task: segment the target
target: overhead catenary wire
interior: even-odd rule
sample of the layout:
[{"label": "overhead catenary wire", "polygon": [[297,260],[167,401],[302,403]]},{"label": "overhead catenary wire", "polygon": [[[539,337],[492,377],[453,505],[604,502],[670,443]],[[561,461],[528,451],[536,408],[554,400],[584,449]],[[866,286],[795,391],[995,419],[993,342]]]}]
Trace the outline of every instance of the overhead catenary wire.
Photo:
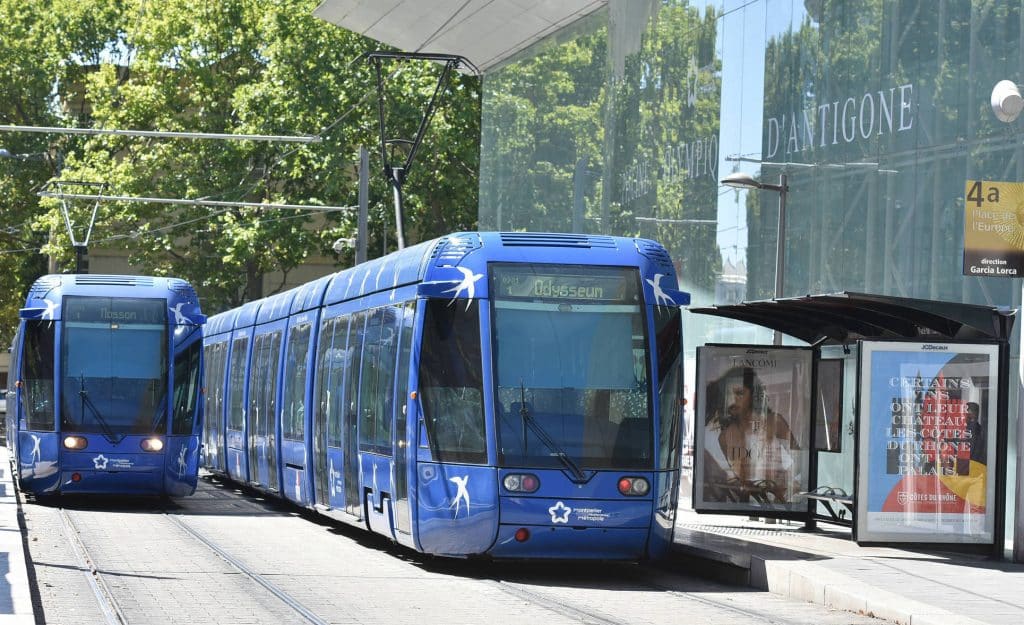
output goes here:
[{"label": "overhead catenary wire", "polygon": [[240,208],[246,207],[276,209],[290,209],[309,210],[319,212],[340,212],[357,210],[359,206],[345,206],[311,205],[221,201],[204,199],[182,199],[151,197],[55,193],[47,191],[41,191],[36,194],[42,197],[75,199],[99,201],[119,201],[183,205]]},{"label": "overhead catenary wire", "polygon": [[245,140],[270,142],[313,143],[320,143],[323,139],[318,135],[268,135],[224,133],[207,133],[176,131],[157,131],[114,129],[7,125],[6,125],[0,125],[0,131],[9,132],[29,132],[55,134],[99,135],[110,135],[157,138],[202,139],[225,140]]},{"label": "overhead catenary wire", "polygon": [[[364,92],[362,96],[340,115],[313,135],[286,136],[272,135],[254,135],[227,133],[201,133],[162,131],[143,131],[108,129],[97,129],[0,125],[0,131],[45,132],[73,134],[136,136],[154,138],[246,140],[300,143],[304,144],[319,143],[331,138],[326,135],[365,103],[373,93],[372,89]],[[287,208],[323,212],[358,210],[358,206],[325,206],[218,201],[207,199],[188,199],[148,198],[128,196],[98,196],[82,194],[55,194],[41,191],[38,196],[85,200],[143,202],[182,205],[224,207]],[[296,146],[277,156],[267,167],[268,172],[288,157],[299,150],[301,146]],[[204,198],[222,196],[239,190],[225,190],[208,194]],[[401,68],[396,68],[387,79],[392,80],[402,72]],[[462,60],[479,76],[479,71],[467,60]],[[365,54],[352,60],[350,66],[366,58]],[[247,187],[251,189],[260,182],[254,182]],[[11,253],[0,249],[0,254]],[[26,249],[17,252],[33,251]]]},{"label": "overhead catenary wire", "polygon": [[[154,236],[194,223],[207,220],[227,212],[231,208],[224,208],[212,211],[207,215],[150,229],[136,231],[132,233],[115,235],[95,240],[94,243],[99,244],[128,239],[140,239]],[[41,252],[42,248],[37,246],[17,249],[0,250],[0,255],[36,252]],[[266,219],[261,219],[261,223],[276,223],[301,218],[303,214],[284,217],[278,217]],[[316,212],[320,207],[308,205],[301,205]]]}]

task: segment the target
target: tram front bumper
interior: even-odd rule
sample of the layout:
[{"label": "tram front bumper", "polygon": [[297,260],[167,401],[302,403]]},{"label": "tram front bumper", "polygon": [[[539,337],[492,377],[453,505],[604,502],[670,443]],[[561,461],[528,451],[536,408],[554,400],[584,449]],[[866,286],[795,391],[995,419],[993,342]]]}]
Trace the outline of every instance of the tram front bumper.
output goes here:
[{"label": "tram front bumper", "polygon": [[652,501],[648,498],[611,500],[607,499],[557,499],[538,497],[506,497],[501,497],[501,509],[497,540],[489,553],[496,558],[610,559],[621,560],[640,560],[648,556],[652,508]]},{"label": "tram front bumper", "polygon": [[76,493],[91,494],[160,494],[163,490],[164,454],[124,454],[79,452],[63,454],[60,487],[60,492],[70,494]]},{"label": "tram front bumper", "polygon": [[[559,527],[500,525],[498,533],[498,539],[489,553],[490,557],[516,559],[520,558],[561,559],[592,559],[638,561],[647,558],[648,529],[584,527]],[[527,533],[525,539],[521,541],[524,529]]]}]

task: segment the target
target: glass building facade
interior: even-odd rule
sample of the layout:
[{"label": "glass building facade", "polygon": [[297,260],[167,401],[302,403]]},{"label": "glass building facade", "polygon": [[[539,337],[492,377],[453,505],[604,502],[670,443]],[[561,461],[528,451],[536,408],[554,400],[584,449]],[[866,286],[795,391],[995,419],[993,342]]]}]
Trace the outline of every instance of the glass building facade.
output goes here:
[{"label": "glass building facade", "polygon": [[[676,262],[682,288],[692,293],[695,307],[774,297],[779,194],[769,190],[742,191],[718,184],[729,173],[745,172],[766,183],[788,180],[782,296],[851,291],[1019,308],[1021,287],[1017,279],[963,276],[965,192],[967,180],[1024,181],[1024,121],[997,120],[990,102],[993,87],[1003,79],[1024,83],[1024,10],[1017,0],[609,0],[607,6],[487,73],[483,80],[480,215],[481,229],[586,232],[649,237],[664,243]],[[709,342],[771,342],[770,331],[690,313],[684,314],[691,398],[694,348]],[[1018,403],[1019,329],[1011,341],[1007,527],[1012,532]],[[852,484],[852,430],[842,455],[822,460],[822,479]],[[854,361],[848,359],[845,388],[853,389]],[[1024,206],[1014,227],[1024,237]]]}]

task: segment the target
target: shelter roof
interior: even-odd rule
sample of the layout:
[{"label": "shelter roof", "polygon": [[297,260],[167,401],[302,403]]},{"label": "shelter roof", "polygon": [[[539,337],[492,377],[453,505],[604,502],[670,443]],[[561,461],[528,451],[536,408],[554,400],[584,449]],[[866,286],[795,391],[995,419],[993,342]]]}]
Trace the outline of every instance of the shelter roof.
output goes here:
[{"label": "shelter roof", "polygon": [[846,344],[861,339],[893,339],[916,340],[941,339],[1008,340],[1016,311],[999,307],[851,292],[838,293],[746,302],[736,304],[691,308],[691,312],[711,315],[743,321],[775,330],[812,344]]},{"label": "shelter roof", "polygon": [[606,0],[324,0],[312,13],[319,18],[407,52],[423,52],[458,55],[466,58],[482,72],[501,64],[525,49],[606,5]]}]

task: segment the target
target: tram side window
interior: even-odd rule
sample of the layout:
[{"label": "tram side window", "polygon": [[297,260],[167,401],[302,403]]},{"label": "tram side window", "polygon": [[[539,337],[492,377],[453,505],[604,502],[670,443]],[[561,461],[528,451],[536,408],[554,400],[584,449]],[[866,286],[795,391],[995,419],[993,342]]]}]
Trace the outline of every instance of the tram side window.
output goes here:
[{"label": "tram side window", "polygon": [[302,440],[304,435],[305,415],[305,387],[307,371],[307,357],[312,324],[306,323],[292,327],[289,333],[288,344],[284,374],[282,435],[287,440]]},{"label": "tram side window", "polygon": [[204,359],[205,363],[203,385],[205,389],[204,400],[204,426],[207,431],[208,444],[216,445],[213,435],[220,432],[222,426],[223,392],[224,373],[226,349],[227,342],[219,342],[204,347]]},{"label": "tram side window", "polygon": [[26,418],[26,429],[38,431],[51,431],[55,430],[54,406],[53,402],[54,391],[55,325],[52,320],[26,320],[25,331],[22,376],[24,387],[22,395],[23,407]]},{"label": "tram side window", "polygon": [[250,445],[250,453],[255,447],[254,439],[258,431],[258,423],[261,416],[260,405],[260,396],[264,388],[263,382],[264,372],[264,356],[266,341],[266,335],[256,335],[254,339],[252,350],[247,392],[248,408],[247,416],[248,434]]},{"label": "tram side window", "polygon": [[[358,418],[357,405],[359,385],[365,330],[369,313],[363,312],[353,315],[348,330],[344,387],[344,392],[338,405],[339,414],[336,420],[332,414],[331,424],[336,424],[344,432],[346,450],[354,450],[356,441]],[[339,430],[339,447],[342,432]]]},{"label": "tram side window", "polygon": [[414,317],[416,312],[414,302],[407,302],[395,309],[400,318],[396,321],[396,328],[401,327],[398,358],[396,391],[395,396],[398,400],[394,410],[397,421],[396,427],[397,431],[396,436],[399,441],[406,438],[405,422],[406,406],[408,399],[409,366],[410,366]]},{"label": "tram side window", "polygon": [[188,435],[192,433],[198,400],[200,357],[202,346],[201,341],[196,341],[188,348],[175,356],[174,369],[174,387],[173,391],[174,405],[172,428],[172,435]]},{"label": "tram side window", "polygon": [[661,429],[659,439],[659,469],[674,469],[679,467],[682,438],[681,398],[682,372],[681,350],[682,336],[681,314],[680,309],[660,306],[655,308],[656,343],[658,366],[658,392]]},{"label": "tram side window", "polygon": [[273,418],[275,413],[277,370],[279,360],[281,331],[256,336],[253,351],[249,387],[249,402],[250,410],[249,421],[250,429],[249,434],[250,438],[257,436],[273,438]]},{"label": "tram side window", "polygon": [[211,424],[211,430],[219,431],[222,417],[223,401],[224,368],[226,364],[226,342],[219,342],[204,348],[204,359],[207,365],[204,372],[205,402],[205,414],[207,423]]},{"label": "tram side window", "polygon": [[318,356],[317,374],[318,412],[316,419],[326,426],[327,438],[327,445],[336,448],[341,446],[341,416],[343,412],[343,383],[345,370],[348,360],[348,354],[345,349],[348,320],[347,316],[325,320],[321,330],[320,344]]},{"label": "tram side window", "polygon": [[264,401],[265,411],[265,416],[262,424],[264,429],[262,433],[270,439],[270,444],[273,445],[276,437],[275,421],[277,413],[277,397],[278,371],[280,364],[282,332],[277,330],[270,338],[269,352],[267,356],[265,368],[265,382],[266,392]]},{"label": "tram side window", "polygon": [[228,428],[234,430],[242,430],[244,423],[244,412],[243,395],[245,375],[247,368],[247,353],[248,337],[241,337],[234,340],[231,351],[230,362],[229,397],[229,405]]},{"label": "tram side window", "polygon": [[425,423],[429,444],[435,459],[439,461],[482,463],[486,461],[486,447],[481,370],[482,366],[478,303],[473,299],[468,308],[462,305],[449,306],[447,300],[429,300],[425,312],[419,378]]},{"label": "tram side window", "polygon": [[366,330],[362,359],[360,393],[359,401],[361,418],[360,423],[360,447],[384,453],[389,453],[392,417],[394,370],[397,347],[397,334],[395,325],[397,317],[393,308],[385,307],[373,311]]}]

